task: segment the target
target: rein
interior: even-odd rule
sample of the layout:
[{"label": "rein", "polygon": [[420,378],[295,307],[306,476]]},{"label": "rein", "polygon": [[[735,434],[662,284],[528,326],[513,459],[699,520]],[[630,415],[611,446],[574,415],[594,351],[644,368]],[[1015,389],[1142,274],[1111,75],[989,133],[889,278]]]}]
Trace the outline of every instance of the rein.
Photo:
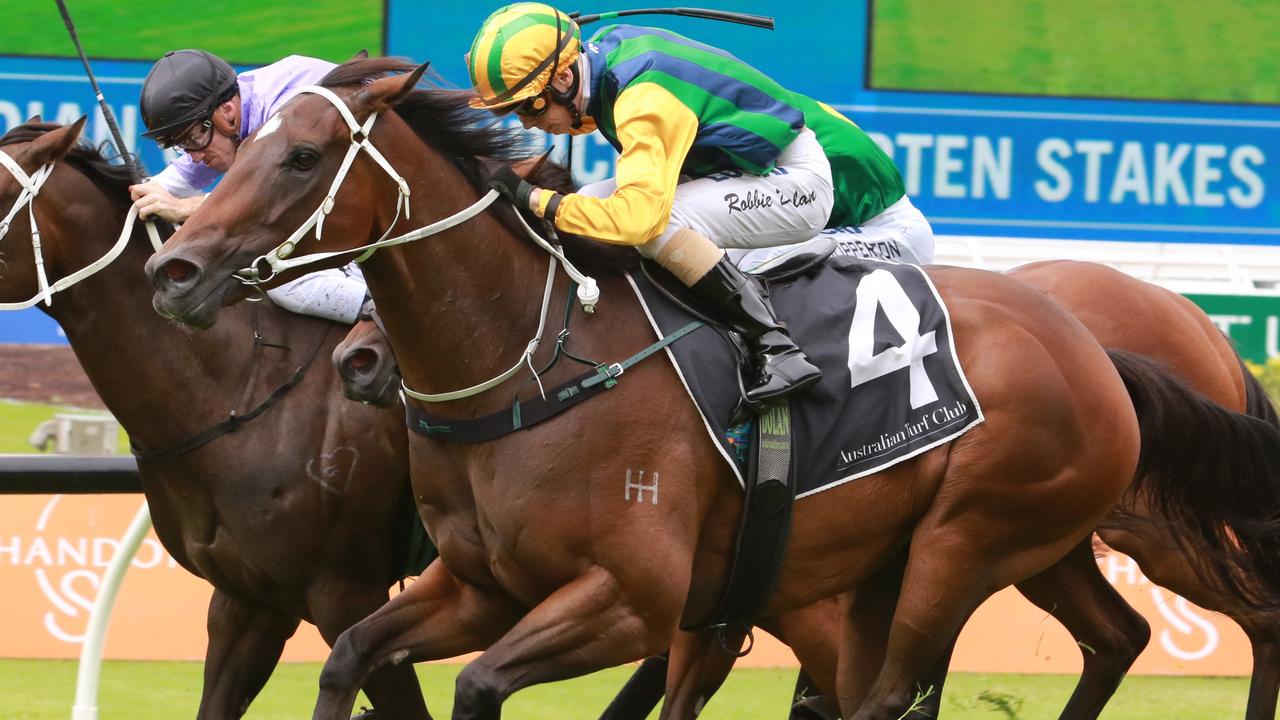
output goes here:
[{"label": "rein", "polygon": [[[455,214],[402,235],[390,237],[403,212],[405,218],[410,218],[410,189],[407,182],[372,144],[370,134],[378,115],[375,111],[361,126],[343,100],[329,89],[318,86],[308,86],[297,92],[316,94],[328,100],[337,110],[350,130],[351,143],[323,201],[305,222],[277,247],[254,260],[251,266],[233,273],[245,285],[259,285],[270,280],[281,272],[356,253],[356,262],[363,262],[380,248],[412,242],[448,230],[478,215],[498,198],[497,190],[490,190],[474,203]],[[336,195],[350,170],[356,157],[363,149],[397,185],[396,214],[383,236],[372,243],[341,251],[309,254],[299,258],[289,259],[305,235],[314,228],[316,241],[321,241],[323,221],[333,209]],[[508,370],[490,379],[467,388],[443,393],[424,393],[410,389],[402,380],[402,392],[409,397],[427,403],[446,402],[476,395],[506,382],[527,367],[537,376],[531,359],[541,341],[546,324],[557,263],[562,265],[566,274],[578,285],[576,295],[585,312],[593,313],[600,296],[598,284],[593,278],[582,273],[565,257],[562,248],[551,244],[531,228],[520,212],[516,214],[530,237],[551,256],[537,334],[526,346],[518,361]]]},{"label": "rein", "polygon": [[[232,432],[260,415],[280,400],[303,380],[306,372],[324,345],[333,324],[331,322],[319,336],[316,345],[288,380],[276,388],[260,404],[241,415],[233,408],[224,420],[187,440],[168,448],[152,451],[144,450],[131,441],[130,450],[137,459],[152,459],[160,457],[181,455],[196,449],[224,435]],[[288,346],[267,342],[261,335],[258,328],[258,312],[256,304],[253,316],[253,350],[250,369],[243,392],[235,408],[247,402],[257,376],[258,364],[263,346],[289,350]]]},{"label": "rein", "polygon": [[[34,200],[52,173],[55,163],[46,163],[32,175],[28,175],[7,153],[0,152],[0,162],[24,189],[0,224],[0,240],[6,236],[13,218],[26,206],[29,218],[39,291],[36,296],[26,302],[0,303],[0,311],[14,311],[28,309],[42,302],[51,307],[53,293],[62,291],[96,273],[114,261],[123,251],[131,238],[138,213],[137,207],[131,204],[118,240],[103,256],[81,269],[50,284],[44,269],[41,241],[34,213]],[[322,347],[330,329],[326,328],[312,352],[289,380],[274,390],[262,403],[243,415],[238,415],[234,409],[223,421],[179,445],[159,451],[146,451],[131,442],[131,449],[136,458],[145,459],[186,453],[236,429],[264,412],[301,381],[306,371]],[[246,385],[237,407],[247,400],[257,373],[257,358],[263,346],[287,348],[264,340],[258,329],[258,316],[256,308],[253,317],[254,356]],[[146,221],[145,225],[154,250],[158,251],[163,245],[153,221]]]},{"label": "rein", "polygon": [[[10,211],[0,223],[0,240],[6,236],[12,221],[25,205],[31,228],[33,253],[37,276],[38,293],[28,301],[0,303],[0,311],[24,310],[43,302],[46,307],[51,307],[54,293],[64,290],[89,277],[108,265],[122,253],[132,235],[133,225],[137,218],[137,207],[131,206],[120,235],[113,247],[97,260],[83,268],[50,284],[45,271],[41,239],[34,212],[34,200],[53,171],[55,163],[51,162],[42,166],[32,175],[28,175],[8,153],[0,152],[0,164],[8,170],[23,188]],[[146,227],[154,249],[158,251],[162,244],[153,222],[147,220]]]}]

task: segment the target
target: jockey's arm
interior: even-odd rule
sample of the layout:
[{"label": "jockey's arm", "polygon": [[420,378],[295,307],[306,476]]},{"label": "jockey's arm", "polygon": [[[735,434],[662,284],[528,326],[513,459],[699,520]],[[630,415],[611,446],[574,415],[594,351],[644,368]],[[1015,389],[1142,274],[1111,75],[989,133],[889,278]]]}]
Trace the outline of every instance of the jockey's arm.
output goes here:
[{"label": "jockey's arm", "polygon": [[184,154],[146,182],[130,187],[131,196],[139,210],[139,215],[143,220],[153,216],[175,223],[185,222],[204,200],[205,196],[201,189],[212,183],[217,178],[217,172],[205,166],[195,163]]},{"label": "jockey's arm", "polygon": [[[607,198],[596,198],[574,193],[564,196],[553,220],[558,229],[609,243],[638,246],[661,234],[668,222],[682,166],[698,131],[698,119],[694,112],[665,89],[653,83],[640,83],[626,89],[619,95],[614,108],[617,136],[622,149],[617,164],[617,190]],[[539,214],[544,213],[553,193],[544,190],[539,200]]]}]

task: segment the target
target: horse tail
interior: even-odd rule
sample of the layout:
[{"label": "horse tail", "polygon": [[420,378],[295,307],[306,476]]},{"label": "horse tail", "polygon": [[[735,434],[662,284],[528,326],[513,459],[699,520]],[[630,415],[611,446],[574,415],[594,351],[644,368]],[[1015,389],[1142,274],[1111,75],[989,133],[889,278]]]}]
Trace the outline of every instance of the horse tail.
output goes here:
[{"label": "horse tail", "polygon": [[1107,350],[1131,396],[1140,426],[1141,450],[1132,493],[1150,502],[1157,515],[1167,521],[1180,549],[1192,559],[1202,581],[1238,598],[1257,610],[1280,608],[1280,422],[1263,389],[1244,367],[1250,414],[1234,413],[1206,399],[1157,362],[1126,351]]}]

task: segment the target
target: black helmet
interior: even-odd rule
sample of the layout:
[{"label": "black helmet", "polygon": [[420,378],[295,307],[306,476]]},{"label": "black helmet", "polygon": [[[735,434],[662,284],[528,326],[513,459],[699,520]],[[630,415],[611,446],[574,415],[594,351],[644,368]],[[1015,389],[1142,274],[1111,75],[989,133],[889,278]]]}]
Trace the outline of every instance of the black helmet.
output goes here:
[{"label": "black helmet", "polygon": [[217,56],[201,50],[188,49],[169,52],[156,62],[148,74],[141,93],[140,108],[147,130],[142,136],[152,139],[164,138],[180,131],[191,123],[210,117],[217,106],[234,96],[237,86],[235,72],[229,64]]}]

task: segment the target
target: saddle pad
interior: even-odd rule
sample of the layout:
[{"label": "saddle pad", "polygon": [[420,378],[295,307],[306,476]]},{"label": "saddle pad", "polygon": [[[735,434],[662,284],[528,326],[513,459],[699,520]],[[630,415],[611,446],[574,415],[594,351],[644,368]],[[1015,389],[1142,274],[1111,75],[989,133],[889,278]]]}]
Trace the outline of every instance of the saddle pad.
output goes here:
[{"label": "saddle pad", "polygon": [[[851,257],[832,257],[815,271],[769,289],[773,305],[801,347],[823,370],[823,379],[814,389],[791,399],[799,498],[884,469],[957,437],[984,419],[954,352],[949,317],[932,283],[918,266]],[[739,396],[734,345],[722,328],[692,334],[665,348],[709,429],[741,483],[742,475],[725,440],[732,412]],[[659,338],[689,323],[691,317],[641,275],[628,276]]]}]

